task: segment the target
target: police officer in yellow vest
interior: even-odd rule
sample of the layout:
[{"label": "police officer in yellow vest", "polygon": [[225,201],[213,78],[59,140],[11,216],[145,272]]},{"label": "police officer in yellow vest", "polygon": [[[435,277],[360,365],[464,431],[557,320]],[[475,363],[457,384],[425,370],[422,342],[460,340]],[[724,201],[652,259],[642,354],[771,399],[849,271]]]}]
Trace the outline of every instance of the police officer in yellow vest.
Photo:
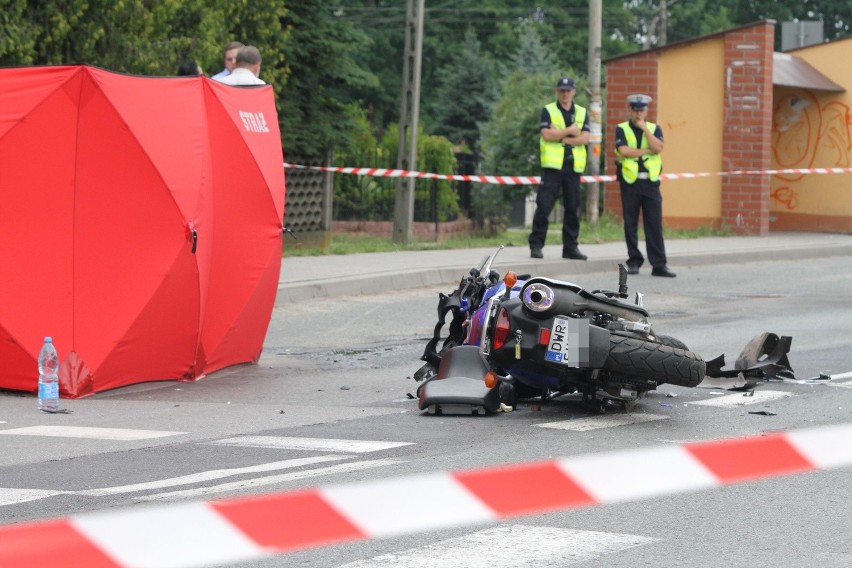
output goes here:
[{"label": "police officer in yellow vest", "polygon": [[624,232],[628,253],[627,266],[629,274],[637,274],[645,259],[638,247],[638,217],[642,212],[646,249],[653,276],[672,277],[677,275],[668,269],[663,235],[662,196],[660,189],[660,176],[662,169],[663,132],[659,126],[646,120],[651,97],[641,94],[629,95],[630,119],[617,125],[615,135],[615,145],[618,158],[617,173],[620,187],[624,224]]},{"label": "police officer in yellow vest", "polygon": [[548,219],[557,198],[561,193],[564,210],[562,233],[562,258],[584,260],[588,258],[578,250],[580,193],[580,177],[586,166],[586,145],[589,139],[590,126],[586,109],[572,102],[576,92],[573,79],[565,77],[559,79],[556,86],[556,101],[547,105],[542,109],[540,124],[540,151],[542,170],[541,182],[537,191],[536,204],[531,233],[528,239],[532,258],[542,258],[549,223]]}]

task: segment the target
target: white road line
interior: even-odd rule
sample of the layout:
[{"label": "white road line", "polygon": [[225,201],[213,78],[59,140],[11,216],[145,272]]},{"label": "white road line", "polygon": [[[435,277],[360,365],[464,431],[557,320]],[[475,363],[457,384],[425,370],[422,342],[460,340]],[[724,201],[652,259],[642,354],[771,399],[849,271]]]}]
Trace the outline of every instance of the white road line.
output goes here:
[{"label": "white road line", "polygon": [[12,505],[41,499],[65,493],[62,491],[51,490],[29,489],[4,488],[0,488],[0,506]]},{"label": "white road line", "polygon": [[403,461],[387,459],[388,460],[372,460],[342,464],[321,468],[237,481],[218,485],[187,490],[162,493],[134,498],[135,501],[152,501],[195,498],[215,494],[254,488],[326,475],[342,473],[348,473],[356,471],[405,463]]},{"label": "white road line", "polygon": [[415,443],[332,439],[291,437],[255,436],[242,436],[206,442],[209,444],[230,446],[295,450],[324,451],[354,453],[367,453],[409,445],[413,445]]},{"label": "white road line", "polygon": [[840,374],[830,375],[832,380],[836,380],[843,379],[852,378],[852,371]]},{"label": "white road line", "polygon": [[213,470],[148,482],[96,489],[75,491],[74,494],[93,496],[104,496],[165,488],[198,483],[240,475],[281,470],[346,459],[351,456],[318,456],[314,457],[294,459],[238,468]]},{"label": "white road line", "polygon": [[666,415],[645,414],[607,414],[561,421],[536,424],[537,427],[577,431],[586,431],[653,421],[669,419]]},{"label": "white road line", "polygon": [[[718,407],[737,407],[767,402],[792,397],[793,393],[789,392],[765,390],[754,390],[747,393],[726,395],[721,397],[688,403],[690,405],[700,405]],[[744,394],[750,394],[750,396],[744,396]]]},{"label": "white road line", "polygon": [[829,386],[844,388],[852,388],[852,381],[848,381],[850,382],[831,382],[825,383]]},{"label": "white road line", "polygon": [[137,440],[158,438],[186,434],[187,432],[144,430],[109,428],[65,426],[48,426],[44,425],[1,430],[0,435],[16,435],[95,439],[104,440],[130,441]]},{"label": "white road line", "polygon": [[338,568],[376,568],[404,566],[408,568],[428,568],[462,566],[469,568],[523,568],[534,566],[538,568],[561,567],[571,564],[593,560],[601,556],[652,543],[659,539],[635,535],[520,525],[512,525],[493,528],[392,554],[387,554],[346,564]]}]

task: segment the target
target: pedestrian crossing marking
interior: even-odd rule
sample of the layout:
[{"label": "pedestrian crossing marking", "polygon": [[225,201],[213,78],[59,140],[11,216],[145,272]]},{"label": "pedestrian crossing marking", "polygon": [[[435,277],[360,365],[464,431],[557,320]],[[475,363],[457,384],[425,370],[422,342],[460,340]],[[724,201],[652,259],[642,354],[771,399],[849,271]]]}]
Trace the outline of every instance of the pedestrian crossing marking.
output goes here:
[{"label": "pedestrian crossing marking", "polygon": [[234,476],[290,469],[346,459],[350,456],[315,456],[308,458],[302,458],[268,463],[245,467],[205,471],[176,477],[146,482],[97,489],[74,491],[75,494],[91,496],[104,496],[160,489],[205,482]]},{"label": "pedestrian crossing marking", "polygon": [[51,490],[32,489],[4,488],[0,487],[0,507],[8,505],[12,505],[41,499],[65,493],[63,491]]},{"label": "pedestrian crossing marking", "polygon": [[352,453],[368,453],[410,445],[415,443],[405,442],[374,441],[334,439],[294,437],[254,436],[242,436],[206,442],[215,445],[293,450],[322,451]]},{"label": "pedestrian crossing marking", "polygon": [[346,473],[405,463],[404,461],[389,459],[383,460],[368,460],[334,465],[325,467],[241,480],[217,485],[184,490],[161,493],[137,497],[135,501],[157,501],[196,498],[230,492],[247,490],[269,485],[274,485],[326,475]]},{"label": "pedestrian crossing marking", "polygon": [[40,425],[42,426],[34,426],[0,430],[0,435],[17,435],[92,439],[122,441],[132,441],[146,439],[150,439],[187,434],[187,432],[128,429],[89,427]]},{"label": "pedestrian crossing marking", "polygon": [[669,417],[665,415],[649,414],[616,414],[598,415],[567,420],[537,424],[535,426],[543,428],[577,431],[587,431],[605,428],[641,423],[668,419]]},{"label": "pedestrian crossing marking", "polygon": [[699,405],[715,407],[735,407],[751,405],[761,403],[788,398],[793,396],[792,392],[764,390],[753,390],[745,393],[741,393],[726,395],[715,398],[699,401],[689,402],[688,405]]},{"label": "pedestrian crossing marking", "polygon": [[503,568],[525,568],[533,565],[539,568],[552,567],[561,567],[576,563],[591,561],[601,556],[652,543],[660,539],[636,535],[524,525],[511,525],[492,528],[395,553],[391,553],[346,564],[338,568],[380,568],[402,566],[409,568],[431,568],[437,566],[457,566],[461,564],[469,568],[490,568],[497,565]]}]

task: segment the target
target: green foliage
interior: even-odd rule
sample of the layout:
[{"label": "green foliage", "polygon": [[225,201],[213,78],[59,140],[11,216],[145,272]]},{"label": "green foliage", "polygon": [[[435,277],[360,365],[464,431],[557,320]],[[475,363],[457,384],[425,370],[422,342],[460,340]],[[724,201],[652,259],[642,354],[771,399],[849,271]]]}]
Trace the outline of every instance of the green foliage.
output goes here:
[{"label": "green foliage", "polygon": [[353,56],[353,50],[369,42],[365,34],[348,23],[334,20],[327,0],[301,0],[291,4],[282,22],[290,33],[289,40],[283,44],[283,53],[289,72],[285,89],[280,92],[280,120],[286,153],[303,158],[325,158],[331,150],[347,145],[346,137],[355,127],[351,113],[346,111],[346,104],[352,101],[350,91],[377,85],[378,81],[375,75],[362,66]]},{"label": "green foliage", "polygon": [[[458,196],[450,180],[424,179],[417,179],[415,183],[414,221],[449,221],[457,219],[459,211]],[[448,175],[455,174],[456,160],[451,142],[443,137],[425,135],[421,130],[418,135],[417,158],[417,170],[427,172]],[[381,141],[382,154],[388,157],[392,168],[396,167],[399,143],[399,124],[390,124]]]},{"label": "green foliage", "polygon": [[[234,39],[256,45],[263,55],[262,78],[276,90],[285,154],[305,161],[352,152],[365,118],[373,135],[381,140],[390,124],[399,121],[406,24],[406,0],[209,0],[194,3],[181,0],[0,0],[0,66],[87,64],[130,74],[172,76],[181,62],[194,58],[210,75],[222,69],[222,45]],[[455,143],[463,141],[478,156],[486,154],[488,173],[534,174],[537,170],[536,115],[549,95],[536,87],[556,75],[570,74],[582,80],[588,57],[588,0],[431,0],[426,3],[423,40],[420,121],[424,131],[445,136]],[[826,40],[849,36],[852,22],[852,4],[847,0],[667,0],[667,42],[679,41],[770,18],[780,23],[791,20],[823,20]],[[640,50],[644,42],[657,46],[660,0],[603,0],[602,60]],[[586,94],[581,86],[578,99]]]},{"label": "green foliage", "polygon": [[433,111],[435,121],[433,133],[447,137],[454,143],[466,146],[467,150],[478,156],[480,147],[480,135],[479,124],[486,121],[489,116],[493,90],[492,79],[493,74],[489,68],[488,61],[484,59],[479,43],[472,29],[468,29],[461,50],[456,56],[440,73],[441,85],[438,90]]}]

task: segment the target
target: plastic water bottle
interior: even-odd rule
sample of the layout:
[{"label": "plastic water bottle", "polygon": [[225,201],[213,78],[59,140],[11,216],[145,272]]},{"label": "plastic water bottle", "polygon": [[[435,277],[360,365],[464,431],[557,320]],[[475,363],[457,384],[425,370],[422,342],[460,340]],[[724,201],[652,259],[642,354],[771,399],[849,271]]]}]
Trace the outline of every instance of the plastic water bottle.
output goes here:
[{"label": "plastic water bottle", "polygon": [[57,412],[59,409],[59,381],[58,377],[59,367],[59,358],[51,337],[45,337],[45,341],[38,356],[39,378],[38,389],[38,409],[49,412]]}]

